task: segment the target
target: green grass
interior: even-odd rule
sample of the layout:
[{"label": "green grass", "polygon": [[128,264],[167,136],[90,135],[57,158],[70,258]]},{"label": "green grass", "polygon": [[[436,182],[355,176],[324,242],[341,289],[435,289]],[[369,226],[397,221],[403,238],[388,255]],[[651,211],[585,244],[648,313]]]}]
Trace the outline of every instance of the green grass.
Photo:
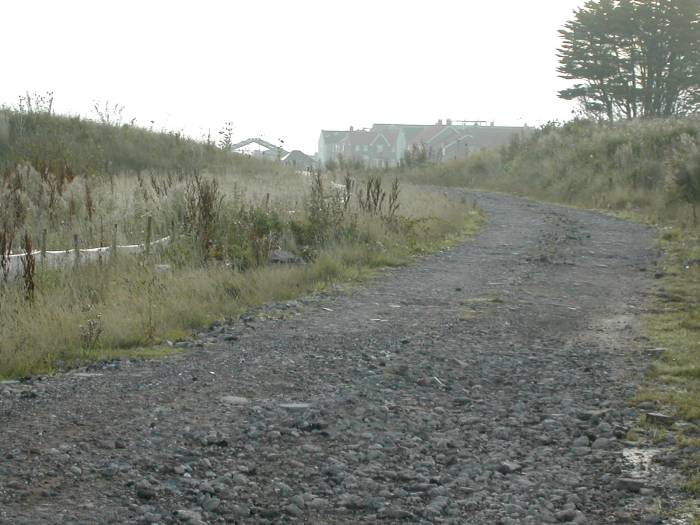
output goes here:
[{"label": "green grass", "polygon": [[664,350],[650,373],[645,387],[638,395],[639,399],[657,401],[667,406],[680,418],[691,421],[700,419],[700,266],[687,263],[700,257],[700,239],[696,234],[678,229],[663,230],[659,243],[666,253],[660,267],[664,275],[655,288],[655,298],[652,305],[653,312],[646,319],[646,331],[653,343]]}]

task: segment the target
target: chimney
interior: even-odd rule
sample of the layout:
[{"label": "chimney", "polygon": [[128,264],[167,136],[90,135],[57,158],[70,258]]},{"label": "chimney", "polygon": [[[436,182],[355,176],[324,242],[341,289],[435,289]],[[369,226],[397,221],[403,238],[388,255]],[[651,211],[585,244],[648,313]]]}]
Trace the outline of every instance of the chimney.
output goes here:
[{"label": "chimney", "polygon": [[447,126],[451,126],[452,124],[452,120],[448,118],[447,120],[446,118],[446,124]]},{"label": "chimney", "polygon": [[353,132],[354,130],[354,126],[351,125],[349,129],[350,132]]},{"label": "chimney", "polygon": [[437,125],[442,125],[443,123],[442,119],[440,119],[437,121]]},{"label": "chimney", "polygon": [[495,126],[495,122],[493,121],[491,121],[490,124],[491,127],[494,127]]}]

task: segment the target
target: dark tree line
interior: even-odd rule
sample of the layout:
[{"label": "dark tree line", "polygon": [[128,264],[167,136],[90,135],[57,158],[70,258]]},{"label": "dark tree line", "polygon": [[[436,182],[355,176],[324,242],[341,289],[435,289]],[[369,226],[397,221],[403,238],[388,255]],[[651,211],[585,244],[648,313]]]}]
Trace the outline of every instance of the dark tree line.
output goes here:
[{"label": "dark tree line", "polygon": [[576,81],[573,87],[558,92],[561,98],[579,101],[586,115],[611,120],[620,118],[657,117],[688,114],[700,110],[700,0],[589,0],[560,31],[562,42],[559,52],[560,66],[558,70],[561,77]]}]

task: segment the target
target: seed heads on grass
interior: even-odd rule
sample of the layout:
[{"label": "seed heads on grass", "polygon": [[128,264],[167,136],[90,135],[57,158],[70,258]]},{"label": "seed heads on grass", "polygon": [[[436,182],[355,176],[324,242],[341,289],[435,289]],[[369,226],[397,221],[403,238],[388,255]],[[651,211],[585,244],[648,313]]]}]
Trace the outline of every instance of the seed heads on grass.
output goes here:
[{"label": "seed heads on grass", "polygon": [[103,330],[102,315],[98,312],[94,312],[94,306],[91,305],[87,307],[87,311],[92,314],[83,325],[80,325],[79,329],[81,345],[81,349],[86,353],[91,352],[97,349]]},{"label": "seed heads on grass", "polygon": [[203,259],[207,260],[214,243],[216,230],[219,225],[220,216],[224,197],[215,178],[207,179],[197,173],[186,183],[185,194],[185,223],[191,234],[195,237],[197,246],[201,252]]},{"label": "seed heads on grass", "polygon": [[382,188],[382,182],[380,176],[369,176],[365,182],[364,191],[360,190],[358,193],[358,200],[360,207],[363,211],[372,215],[377,215],[381,214],[382,206],[386,197],[386,193]]}]

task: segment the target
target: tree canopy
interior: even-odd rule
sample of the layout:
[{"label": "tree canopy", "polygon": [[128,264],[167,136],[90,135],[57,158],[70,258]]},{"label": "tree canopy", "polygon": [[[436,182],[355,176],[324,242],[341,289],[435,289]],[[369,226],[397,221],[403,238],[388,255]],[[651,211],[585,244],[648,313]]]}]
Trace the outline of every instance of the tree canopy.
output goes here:
[{"label": "tree canopy", "polygon": [[586,115],[608,119],[669,116],[692,113],[700,110],[700,0],[588,0],[559,32],[563,42],[558,52],[560,63],[558,70],[560,77],[576,81],[572,87],[558,92],[561,98],[579,101]]}]

